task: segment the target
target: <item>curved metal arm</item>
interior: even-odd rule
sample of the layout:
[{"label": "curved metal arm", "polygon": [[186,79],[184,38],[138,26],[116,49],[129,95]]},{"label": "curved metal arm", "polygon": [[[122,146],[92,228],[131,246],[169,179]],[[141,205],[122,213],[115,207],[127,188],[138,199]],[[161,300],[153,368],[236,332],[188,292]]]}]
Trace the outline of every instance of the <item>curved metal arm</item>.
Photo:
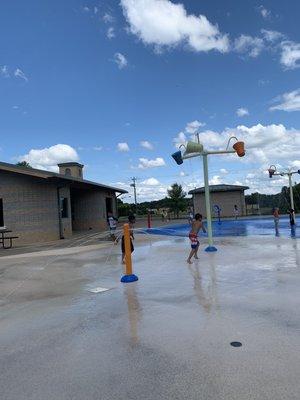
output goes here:
[{"label": "curved metal arm", "polygon": [[235,136],[231,136],[228,141],[227,145],[226,150],[228,150],[229,146],[231,140],[234,139],[238,142],[238,140]]}]

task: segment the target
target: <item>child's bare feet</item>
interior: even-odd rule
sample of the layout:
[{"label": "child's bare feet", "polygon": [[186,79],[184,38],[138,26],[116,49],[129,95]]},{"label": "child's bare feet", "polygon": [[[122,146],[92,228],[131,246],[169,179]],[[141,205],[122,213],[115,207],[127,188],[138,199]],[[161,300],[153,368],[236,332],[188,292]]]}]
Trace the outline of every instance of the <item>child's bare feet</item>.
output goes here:
[{"label": "child's bare feet", "polygon": [[198,260],[199,258],[199,257],[195,255],[194,258]]},{"label": "child's bare feet", "polygon": [[187,259],[187,263],[190,264],[192,264],[192,261],[189,259]]}]

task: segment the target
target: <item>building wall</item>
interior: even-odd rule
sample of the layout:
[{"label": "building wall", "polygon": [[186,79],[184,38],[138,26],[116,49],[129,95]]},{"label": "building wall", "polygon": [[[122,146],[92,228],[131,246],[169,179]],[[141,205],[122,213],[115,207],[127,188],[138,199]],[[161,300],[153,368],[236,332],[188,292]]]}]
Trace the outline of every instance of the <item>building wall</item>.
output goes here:
[{"label": "building wall", "polygon": [[114,215],[116,215],[116,199],[114,194],[108,193],[104,191],[98,190],[77,190],[71,193],[73,210],[72,208],[73,219],[72,222],[73,230],[79,230],[98,229],[102,230],[107,229],[107,222],[106,201],[107,196],[112,199],[113,205]]},{"label": "building wall", "polygon": [[38,179],[16,174],[0,171],[0,196],[3,200],[4,223],[7,228],[13,231],[12,236],[20,236],[16,243],[27,243],[49,241],[59,239],[59,225],[58,210],[57,189],[55,184],[50,184]]},{"label": "building wall", "polygon": [[[233,191],[231,192],[214,192],[210,193],[210,196],[212,208],[212,214],[214,217],[214,211],[213,206],[218,205],[222,209],[221,216],[228,217],[234,216],[234,205],[237,204],[239,211],[239,215],[246,215],[245,208],[245,199],[243,191]],[[204,192],[199,194],[194,194],[193,197],[195,214],[197,212],[201,213],[206,218],[205,201],[205,196]]]}]

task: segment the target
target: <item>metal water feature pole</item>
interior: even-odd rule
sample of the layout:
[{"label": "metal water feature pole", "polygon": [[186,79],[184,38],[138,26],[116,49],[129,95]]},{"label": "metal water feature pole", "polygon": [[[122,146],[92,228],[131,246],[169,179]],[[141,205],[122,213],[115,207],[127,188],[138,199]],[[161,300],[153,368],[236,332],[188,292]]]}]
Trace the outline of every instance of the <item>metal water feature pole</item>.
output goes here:
[{"label": "metal water feature pole", "polygon": [[268,170],[269,176],[271,178],[274,176],[288,176],[289,181],[290,201],[290,205],[292,210],[294,210],[293,213],[294,222],[296,223],[295,211],[294,204],[293,186],[292,181],[292,175],[295,174],[300,174],[300,169],[296,171],[292,171],[290,168],[287,172],[277,172],[277,169],[275,165],[271,165]]},{"label": "metal water feature pole", "polygon": [[[214,252],[218,249],[213,245],[212,224],[211,210],[210,197],[209,182],[208,173],[208,155],[226,154],[233,153],[237,153],[238,157],[243,157],[245,154],[244,146],[244,142],[240,142],[235,136],[230,137],[227,144],[226,150],[214,151],[208,151],[204,150],[203,146],[199,140],[199,134],[197,134],[198,143],[189,141],[186,145],[181,145],[180,148],[183,147],[186,149],[183,155],[180,150],[172,154],[173,159],[175,160],[178,165],[182,164],[185,159],[202,156],[203,160],[203,169],[204,177],[205,195],[206,213],[207,221],[208,247],[204,250],[208,252]],[[236,139],[236,143],[233,146],[233,150],[228,150],[229,144],[232,139]]]}]

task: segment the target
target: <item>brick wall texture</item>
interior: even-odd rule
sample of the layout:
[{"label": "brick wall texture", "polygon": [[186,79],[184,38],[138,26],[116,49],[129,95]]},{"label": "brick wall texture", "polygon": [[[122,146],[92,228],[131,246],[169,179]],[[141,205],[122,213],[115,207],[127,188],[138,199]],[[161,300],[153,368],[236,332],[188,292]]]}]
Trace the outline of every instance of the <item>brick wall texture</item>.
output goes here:
[{"label": "brick wall texture", "polygon": [[[57,190],[57,185],[40,178],[36,178],[4,171],[0,171],[0,197],[3,201],[4,224],[8,229],[13,231],[12,236],[19,236],[15,243],[19,244],[41,242],[56,240],[60,239],[59,210],[59,206]],[[68,218],[61,219],[61,230],[65,238],[71,237],[73,230],[102,229],[107,229],[106,220],[106,205],[105,201],[106,197],[112,198],[114,211],[116,212],[116,198],[114,192],[107,192],[99,187],[99,190],[89,190],[81,189],[73,193],[68,186],[59,189],[59,197],[68,199]],[[74,210],[70,209],[73,204]]]}]

